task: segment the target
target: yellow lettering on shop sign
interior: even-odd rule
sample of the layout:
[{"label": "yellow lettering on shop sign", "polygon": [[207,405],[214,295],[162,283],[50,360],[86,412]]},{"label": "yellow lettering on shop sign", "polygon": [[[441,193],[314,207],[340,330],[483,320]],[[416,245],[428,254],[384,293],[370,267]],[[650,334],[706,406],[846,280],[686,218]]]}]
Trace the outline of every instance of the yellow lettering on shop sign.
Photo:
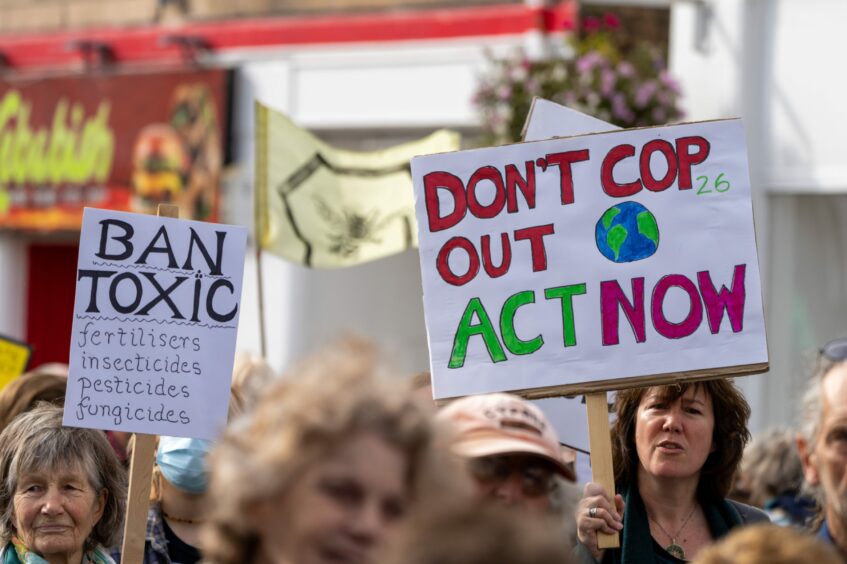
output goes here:
[{"label": "yellow lettering on shop sign", "polygon": [[81,103],[70,104],[66,98],[61,98],[55,107],[51,127],[33,128],[29,123],[32,105],[26,102],[18,90],[10,90],[0,100],[0,187],[10,183],[25,184],[81,184],[94,181],[104,183],[108,178],[114,158],[114,134],[109,125],[110,102],[102,100],[93,116],[87,117]]}]

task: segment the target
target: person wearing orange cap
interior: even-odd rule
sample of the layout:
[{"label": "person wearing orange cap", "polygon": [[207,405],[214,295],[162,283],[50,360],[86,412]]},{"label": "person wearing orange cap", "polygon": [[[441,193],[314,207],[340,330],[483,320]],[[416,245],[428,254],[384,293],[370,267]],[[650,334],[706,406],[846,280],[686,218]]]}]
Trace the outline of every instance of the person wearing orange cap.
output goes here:
[{"label": "person wearing orange cap", "polygon": [[468,468],[481,496],[495,499],[504,504],[537,513],[545,513],[557,510],[561,497],[561,479],[575,482],[574,451],[562,448],[553,427],[538,407],[514,395],[498,393],[466,397],[455,401],[439,412],[437,418],[452,427],[451,451],[468,461]]}]

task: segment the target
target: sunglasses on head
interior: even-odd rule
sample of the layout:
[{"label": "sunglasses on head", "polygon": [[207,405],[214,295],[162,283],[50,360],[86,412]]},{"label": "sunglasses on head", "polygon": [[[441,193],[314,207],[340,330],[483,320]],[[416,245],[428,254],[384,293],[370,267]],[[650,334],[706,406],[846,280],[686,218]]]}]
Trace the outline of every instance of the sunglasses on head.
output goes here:
[{"label": "sunglasses on head", "polygon": [[820,355],[828,360],[835,362],[839,362],[847,360],[847,338],[840,338],[827,342],[820,350]]},{"label": "sunglasses on head", "polygon": [[493,456],[470,460],[470,472],[480,482],[488,484],[499,484],[507,480],[516,473],[520,474],[522,493],[528,497],[537,497],[549,494],[555,487],[555,471],[552,465],[543,460],[530,457],[510,456]]}]

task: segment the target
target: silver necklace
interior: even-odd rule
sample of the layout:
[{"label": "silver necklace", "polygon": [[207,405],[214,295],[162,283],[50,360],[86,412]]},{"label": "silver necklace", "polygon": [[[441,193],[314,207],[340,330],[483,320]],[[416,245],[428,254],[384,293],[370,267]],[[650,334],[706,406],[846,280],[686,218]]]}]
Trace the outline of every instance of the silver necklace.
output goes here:
[{"label": "silver necklace", "polygon": [[682,532],[693,515],[697,507],[696,502],[691,511],[681,526],[674,535],[669,534],[660,523],[647,512],[648,518],[671,540],[671,544],[665,547],[666,552],[682,560],[685,560],[685,554],[684,550],[676,541],[676,540]]}]

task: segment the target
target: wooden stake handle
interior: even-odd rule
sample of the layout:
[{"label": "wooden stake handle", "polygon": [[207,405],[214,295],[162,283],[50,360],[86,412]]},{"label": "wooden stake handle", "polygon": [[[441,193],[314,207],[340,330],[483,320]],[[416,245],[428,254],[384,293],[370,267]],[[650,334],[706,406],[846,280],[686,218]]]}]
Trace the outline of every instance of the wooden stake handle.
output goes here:
[{"label": "wooden stake handle", "polygon": [[[615,490],[610,431],[609,426],[607,396],[605,392],[586,394],[586,400],[590,446],[590,455],[592,471],[592,481],[602,486],[609,496],[610,505],[615,508]],[[603,549],[620,547],[619,533],[608,534],[597,532],[598,548]]]},{"label": "wooden stake handle", "polygon": [[162,217],[179,218],[179,207],[175,205],[167,204],[158,204],[157,213],[158,217]]},{"label": "wooden stake handle", "polygon": [[148,508],[156,443],[156,436],[136,433],[130,467],[130,474],[127,509],[121,555],[121,563],[126,564],[142,564],[144,560],[144,546],[146,537]]}]

